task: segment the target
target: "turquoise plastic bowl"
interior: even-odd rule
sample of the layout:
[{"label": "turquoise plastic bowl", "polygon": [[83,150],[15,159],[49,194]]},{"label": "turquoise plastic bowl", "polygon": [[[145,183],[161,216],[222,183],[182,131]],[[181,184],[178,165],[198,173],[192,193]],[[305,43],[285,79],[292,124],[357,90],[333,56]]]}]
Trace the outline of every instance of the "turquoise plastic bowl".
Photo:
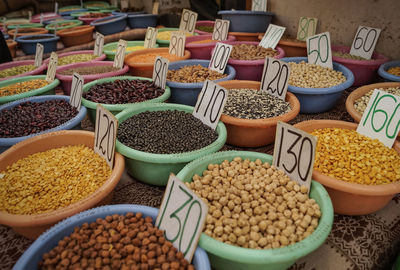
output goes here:
[{"label": "turquoise plastic bowl", "polygon": [[[316,250],[319,246],[323,244],[331,231],[333,220],[333,207],[329,195],[322,185],[315,181],[312,181],[310,193],[310,197],[316,200],[321,210],[322,214],[317,229],[309,236],[303,240],[295,244],[282,248],[263,250],[258,250],[239,247],[223,243],[203,233],[200,238],[199,242],[199,246],[206,250],[210,259],[213,268],[219,270],[227,269],[232,270],[259,270],[272,269],[274,270],[287,269],[299,259]],[[226,151],[209,155],[198,159],[190,163],[181,170],[176,176],[184,182],[192,182],[192,177],[196,174],[201,175],[210,163],[217,164],[221,163],[225,160],[231,161],[233,158],[238,156],[244,159],[249,159],[253,161],[259,159],[264,162],[272,163],[272,156],[262,153],[243,151]]]},{"label": "turquoise plastic bowl", "polygon": [[[203,148],[189,152],[173,154],[157,154],[140,151],[131,148],[125,145],[118,140],[116,142],[116,150],[124,156],[125,156],[126,166],[128,173],[138,180],[150,184],[160,186],[166,186],[170,173],[176,174],[188,163],[198,158],[215,152],[221,149],[225,143],[227,136],[225,125],[220,121],[216,129],[218,136],[217,140],[211,144]],[[144,104],[133,109],[126,110],[116,115],[116,117],[120,124],[132,116],[147,111],[154,111],[177,110],[192,113],[194,109],[194,107],[184,105],[163,103],[165,104],[155,103],[151,104]]]}]

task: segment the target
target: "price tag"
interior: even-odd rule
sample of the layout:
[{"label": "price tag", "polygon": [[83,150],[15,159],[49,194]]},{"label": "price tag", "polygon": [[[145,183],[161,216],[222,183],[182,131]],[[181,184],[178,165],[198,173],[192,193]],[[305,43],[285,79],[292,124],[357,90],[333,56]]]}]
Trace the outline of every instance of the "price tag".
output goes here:
[{"label": "price tag", "polygon": [[221,43],[218,42],[215,47],[214,51],[209,64],[209,69],[216,71],[223,74],[225,70],[228,61],[232,50],[232,45]]},{"label": "price tag", "polygon": [[153,27],[148,27],[146,33],[144,43],[144,47],[147,48],[151,48],[155,47],[156,43],[157,30]]},{"label": "price tag", "polygon": [[251,10],[254,11],[261,11],[266,12],[267,10],[267,0],[252,0],[252,5]]},{"label": "price tag", "polygon": [[381,90],[375,89],[363,114],[360,122],[357,128],[357,132],[373,139],[377,139],[390,148],[392,147],[395,140],[400,129],[400,96],[393,95]]},{"label": "price tag", "polygon": [[222,41],[227,40],[229,30],[230,22],[231,21],[227,20],[216,19],[215,22],[213,30],[212,39]]},{"label": "price tag", "polygon": [[121,0],[121,10],[125,10],[129,8],[129,4],[128,0]]},{"label": "price tag", "polygon": [[309,37],[306,39],[307,47],[308,63],[316,64],[324,67],[333,68],[332,61],[331,44],[330,40],[330,36],[329,32],[325,32],[320,34]]},{"label": "price tag", "polygon": [[153,14],[157,15],[159,11],[159,3],[160,2],[156,1],[153,3],[152,14]]},{"label": "price tag", "polygon": [[101,56],[103,52],[104,42],[104,36],[101,34],[97,32],[94,46],[94,55]]},{"label": "price tag", "polygon": [[115,149],[116,136],[117,136],[118,121],[112,113],[99,104],[98,103],[96,110],[95,138],[94,147],[94,151],[104,158],[109,166],[113,168]]},{"label": "price tag", "polygon": [[307,37],[309,37],[315,35],[318,19],[316,18],[304,17],[300,17],[299,22],[298,30],[297,35],[297,39],[303,41],[305,41]]},{"label": "price tag", "polygon": [[127,45],[127,41],[120,39],[118,43],[116,52],[113,64],[113,67],[122,69],[124,62],[125,53]]},{"label": "price tag", "polygon": [[197,13],[187,9],[183,9],[180,23],[179,30],[179,31],[188,32],[192,34],[194,33],[196,23],[198,15]]},{"label": "price tag", "polygon": [[280,40],[286,28],[284,27],[278,26],[273,24],[269,24],[267,30],[259,44],[259,46],[266,48],[270,48],[275,49],[276,46]]},{"label": "price tag", "polygon": [[28,20],[31,21],[32,17],[32,11],[29,10],[28,13]]},{"label": "price tag", "polygon": [[5,32],[7,32],[6,25],[6,17],[2,17],[2,24],[3,32],[7,33]]},{"label": "price tag", "polygon": [[78,73],[74,72],[73,75],[71,88],[70,95],[70,100],[69,102],[71,106],[76,108],[79,112],[81,107],[82,92],[84,81],[84,79]]},{"label": "price tag", "polygon": [[198,98],[193,112],[193,116],[201,120],[205,124],[209,126],[215,130],[219,120],[224,108],[228,95],[228,93],[226,89],[220,86],[209,80],[206,80],[203,86]]},{"label": "price tag", "polygon": [[57,66],[58,60],[58,55],[54,52],[52,52],[50,56],[49,64],[48,65],[46,77],[46,81],[51,82],[54,80]]},{"label": "price tag", "polygon": [[43,15],[41,12],[40,17],[40,24],[44,25],[43,24]]},{"label": "price tag", "polygon": [[54,35],[57,35],[57,28],[58,24],[57,22],[54,26]]},{"label": "price tag", "polygon": [[350,54],[362,57],[366,59],[371,59],[372,55],[378,39],[381,32],[381,29],[362,26],[359,26],[351,47]]},{"label": "price tag", "polygon": [[172,32],[170,40],[169,49],[169,54],[173,54],[178,56],[180,57],[184,56],[184,52],[185,46],[186,36],[184,33],[180,32]]},{"label": "price tag", "polygon": [[83,0],[80,0],[80,5],[82,9],[83,7]]},{"label": "price tag", "polygon": [[266,57],[265,61],[264,66],[260,88],[260,91],[265,91],[272,95],[277,97],[283,100],[285,100],[286,95],[288,86],[288,80],[290,75],[290,71],[289,64],[274,58]]},{"label": "price tag", "polygon": [[54,13],[57,14],[58,12],[58,2],[55,2],[55,8]]},{"label": "price tag", "polygon": [[19,29],[19,25],[17,25],[15,29],[15,31],[13,36],[13,40],[15,41],[18,34]]},{"label": "price tag", "polygon": [[194,253],[199,239],[202,232],[208,211],[208,207],[193,191],[186,187],[182,181],[172,174],[171,174],[168,181],[165,192],[155,224],[158,228],[165,231],[165,239],[172,242],[173,246],[183,253],[185,258],[190,262],[191,262]]},{"label": "price tag", "polygon": [[38,43],[37,43],[36,47],[35,60],[35,66],[38,67],[42,65],[42,63],[44,47],[42,44]]},{"label": "price tag", "polygon": [[167,74],[168,70],[169,62],[169,60],[160,56],[158,56],[155,61],[154,63],[153,74],[152,78],[153,78],[155,85],[165,90]]},{"label": "price tag", "polygon": [[289,177],[300,185],[305,185],[310,191],[311,180],[315,157],[317,138],[306,132],[298,129],[286,123],[278,121],[274,150],[273,163],[277,168],[283,170]]}]

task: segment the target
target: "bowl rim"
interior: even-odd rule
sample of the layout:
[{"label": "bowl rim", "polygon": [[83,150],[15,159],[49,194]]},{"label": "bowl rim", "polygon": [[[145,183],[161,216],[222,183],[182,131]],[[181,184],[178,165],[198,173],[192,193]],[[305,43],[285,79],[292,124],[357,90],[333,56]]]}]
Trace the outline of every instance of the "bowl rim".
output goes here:
[{"label": "bowl rim", "polygon": [[125,14],[123,15],[111,15],[106,17],[100,18],[91,22],[90,25],[93,26],[102,26],[113,23],[121,21],[126,19],[127,17],[127,15]]},{"label": "bowl rim", "polygon": [[388,73],[387,70],[388,68],[396,66],[400,66],[400,60],[394,60],[382,64],[379,68],[378,70],[378,74],[385,79],[396,82],[400,82],[400,76],[398,76]]},{"label": "bowl rim", "polygon": [[71,25],[57,27],[57,31],[60,30],[67,28],[71,28],[77,26],[82,25],[83,22],[81,20],[75,19],[73,20],[63,20],[55,22],[54,22],[47,24],[45,28],[49,30],[55,30],[55,29],[54,25],[56,24],[67,23],[71,23]]},{"label": "bowl rim", "polygon": [[[332,60],[339,63],[349,64],[356,65],[372,67],[373,66],[379,66],[389,60],[389,58],[383,55],[376,52],[373,52],[371,60],[367,60],[349,59],[337,56],[336,56],[332,54]],[[332,52],[333,51],[337,51],[349,53],[351,48],[352,47],[340,45],[331,45]]]},{"label": "bowl rim", "polygon": [[[295,47],[307,48],[307,45],[305,41],[299,41],[301,40],[296,41],[284,39],[281,38],[279,42],[278,41],[278,45],[290,46]],[[292,39],[296,39],[294,38],[289,38]]]},{"label": "bowl rim", "polygon": [[[19,28],[21,29],[22,28],[44,28],[43,25],[44,24],[36,23],[25,23],[23,24],[19,24]],[[11,26],[7,26],[7,29],[11,30],[16,28],[17,25],[9,25]]]},{"label": "bowl rim", "polygon": [[152,18],[153,17],[158,18],[158,15],[156,14],[138,13],[140,14],[128,14],[128,18],[139,18],[148,17]]},{"label": "bowl rim", "polygon": [[89,33],[94,31],[95,27],[90,25],[78,25],[80,26],[76,26],[69,28],[62,29],[59,31],[57,31],[57,35],[61,37],[74,36],[78,36],[80,35]]},{"label": "bowl rim", "polygon": [[[186,49],[201,49],[207,47],[215,47],[216,43],[219,42],[225,43],[226,42],[232,42],[236,40],[235,36],[231,35],[229,35],[227,36],[227,40],[223,41],[216,41],[204,43],[191,43],[190,41],[191,39],[196,39],[200,40],[205,39],[212,39],[212,33],[206,33],[208,34],[196,35],[190,36],[186,38],[185,50]],[[189,40],[189,42],[187,42],[188,40]]]},{"label": "bowl rim", "polygon": [[[60,80],[62,81],[67,80],[72,81],[73,75],[65,75],[58,73],[61,71],[71,68],[83,67],[97,65],[110,66],[114,65],[112,61],[95,61],[93,60],[91,61],[74,63],[61,66],[57,68],[56,69],[56,77]],[[129,68],[127,65],[124,65],[122,69],[108,72],[104,73],[95,74],[81,75],[84,80],[87,79],[85,80],[97,79],[99,75],[104,76],[112,76],[114,73],[119,72],[124,72],[124,73],[128,72]]]},{"label": "bowl rim", "polygon": [[[163,47],[159,47],[157,48],[149,48],[145,50],[139,50],[131,52],[125,55],[124,62],[124,63],[130,67],[136,68],[140,68],[153,67],[154,63],[129,63],[130,58],[132,58],[138,55],[157,52],[169,52],[169,48]],[[170,61],[170,64],[174,62],[190,59],[191,55],[190,51],[185,49],[184,52],[184,56],[179,59],[176,61]]]},{"label": "bowl rim", "polygon": [[[19,43],[26,43],[51,42],[57,41],[61,38],[59,36],[52,34],[39,34],[35,35],[28,35],[15,38],[17,39],[15,40]],[[49,38],[39,39],[26,40],[29,38],[36,37],[43,37],[45,36]]]},{"label": "bowl rim", "polygon": [[218,10],[218,15],[266,15],[273,16],[274,14],[273,12],[265,11],[260,11],[242,10],[220,10],[219,12]]},{"label": "bowl rim", "polygon": [[[44,28],[40,27],[24,27],[26,28],[21,28],[26,30],[29,29],[33,31],[27,32],[19,32],[18,30],[17,37],[21,36],[30,35],[36,35],[35,33],[43,34],[47,34],[48,32],[48,30]],[[16,30],[15,28],[13,29],[11,29],[7,32],[9,36],[13,36],[15,34]]]}]

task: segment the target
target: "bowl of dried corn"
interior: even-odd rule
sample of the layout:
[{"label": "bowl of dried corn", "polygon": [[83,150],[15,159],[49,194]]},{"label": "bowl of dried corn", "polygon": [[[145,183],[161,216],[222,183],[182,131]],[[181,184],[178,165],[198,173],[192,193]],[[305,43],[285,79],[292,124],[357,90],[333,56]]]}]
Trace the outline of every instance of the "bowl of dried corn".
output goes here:
[{"label": "bowl of dried corn", "polygon": [[400,82],[400,60],[395,60],[397,61],[393,61],[387,62],[381,65],[378,70],[378,74],[383,78],[388,81]]},{"label": "bowl of dried corn", "polygon": [[[173,32],[178,32],[179,30],[179,28],[158,28],[157,31],[157,35],[156,39],[157,45],[158,43],[160,47],[168,47],[169,45],[171,36]],[[193,36],[193,34],[187,33],[186,32],[186,37]],[[196,33],[194,33],[194,35],[199,35]]]}]

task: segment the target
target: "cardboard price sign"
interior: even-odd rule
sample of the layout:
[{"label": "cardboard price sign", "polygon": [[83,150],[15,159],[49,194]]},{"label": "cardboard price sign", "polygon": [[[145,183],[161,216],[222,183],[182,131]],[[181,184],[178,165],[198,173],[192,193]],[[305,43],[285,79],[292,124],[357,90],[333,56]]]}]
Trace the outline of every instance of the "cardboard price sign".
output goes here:
[{"label": "cardboard price sign", "polygon": [[113,168],[115,152],[115,147],[118,125],[118,121],[111,112],[110,112],[98,103],[96,110],[95,136],[94,151],[104,158],[111,169]]},{"label": "cardboard price sign", "polygon": [[218,124],[218,122],[223,111],[228,95],[228,93],[226,89],[220,86],[209,80],[206,80],[200,93],[198,98],[193,112],[193,116],[201,120],[205,124],[209,126],[215,130]]},{"label": "cardboard price sign", "polygon": [[377,139],[382,142],[386,147],[392,148],[400,129],[400,96],[393,95],[384,91],[375,89],[370,99],[366,109],[363,114],[360,122],[357,128],[357,132],[373,139]]},{"label": "cardboard price sign", "polygon": [[183,9],[180,23],[179,30],[180,31],[187,32],[193,34],[195,29],[195,27],[197,20],[198,15],[197,13],[187,9]]},{"label": "cardboard price sign", "polygon": [[202,232],[208,211],[208,207],[191,189],[187,188],[183,182],[175,176],[171,174],[168,181],[166,189],[155,224],[158,228],[165,231],[165,239],[172,242],[173,246],[183,253],[185,258],[190,262],[191,262],[194,253],[200,236]]},{"label": "cardboard price sign", "polygon": [[279,121],[277,127],[273,158],[273,163],[278,169],[282,169],[289,177],[300,185],[305,185],[308,189],[308,193],[310,189],[311,180],[315,157],[317,138],[306,132],[298,129],[288,124]]},{"label": "cardboard price sign", "polygon": [[273,24],[269,24],[268,29],[267,29],[265,34],[259,44],[259,46],[261,46],[265,48],[270,48],[275,49],[276,46],[280,40],[286,28],[284,27],[278,26]]},{"label": "cardboard price sign", "polygon": [[261,11],[266,12],[267,10],[267,0],[252,0],[252,5],[251,10],[254,11]]},{"label": "cardboard price sign", "polygon": [[52,52],[50,58],[47,71],[46,77],[46,81],[50,82],[54,81],[56,71],[58,60],[58,55],[54,52]]},{"label": "cardboard price sign", "polygon": [[103,52],[104,42],[104,35],[100,34],[101,33],[96,32],[96,37],[94,47],[94,55],[99,56],[101,56]]},{"label": "cardboard price sign", "polygon": [[332,58],[331,45],[330,36],[329,32],[325,32],[320,34],[308,37],[306,41],[307,45],[307,49],[308,63],[315,64],[325,67],[332,68],[333,67],[332,62]]},{"label": "cardboard price sign", "polygon": [[169,62],[169,60],[160,56],[158,56],[155,61],[154,63],[153,74],[152,78],[154,81],[155,85],[165,90],[167,74],[168,70]]},{"label": "cardboard price sign", "polygon": [[37,67],[41,66],[42,64],[43,55],[44,47],[42,44],[38,43],[37,43],[36,47],[35,60],[35,64],[33,64]]},{"label": "cardboard price sign", "polygon": [[289,64],[283,61],[270,57],[266,57],[265,61],[264,66],[260,88],[260,91],[265,91],[272,95],[277,97],[283,100],[285,100],[286,95],[288,86],[288,81],[290,74],[290,69]]},{"label": "cardboard price sign", "polygon": [[210,61],[209,64],[209,69],[216,71],[222,74],[223,74],[227,65],[228,60],[229,60],[232,49],[233,46],[231,45],[218,42],[215,47]]},{"label": "cardboard price sign", "polygon": [[153,4],[152,10],[152,14],[153,14],[157,15],[159,11],[159,3],[160,5],[159,1],[155,1]]},{"label": "cardboard price sign", "polygon": [[40,17],[40,24],[44,25],[43,24],[43,15],[41,12]]},{"label": "cardboard price sign", "polygon": [[169,47],[169,54],[173,54],[178,56],[180,57],[184,56],[184,52],[185,46],[186,36],[184,33],[180,32],[173,32],[171,35],[171,37]]},{"label": "cardboard price sign", "polygon": [[146,33],[144,41],[144,47],[147,48],[151,48],[155,47],[156,43],[156,40],[157,32],[156,28],[152,27],[148,27]]},{"label": "cardboard price sign", "polygon": [[371,59],[372,55],[378,39],[381,32],[381,29],[362,26],[359,26],[351,47],[350,54],[362,57],[366,59]]},{"label": "cardboard price sign", "polygon": [[216,19],[215,22],[213,30],[212,39],[213,40],[217,40],[222,41],[227,40],[229,30],[230,22],[229,20]]},{"label": "cardboard price sign", "polygon": [[75,107],[79,112],[81,107],[82,92],[84,81],[84,79],[78,73],[74,72],[73,75],[71,87],[69,104],[73,107]]},{"label": "cardboard price sign", "polygon": [[19,29],[19,25],[17,25],[15,29],[15,31],[13,37],[13,41],[15,41],[17,37]]},{"label": "cardboard price sign", "polygon": [[118,68],[122,68],[124,64],[125,53],[127,45],[127,41],[120,39],[118,43],[116,52],[113,64],[113,67]]},{"label": "cardboard price sign", "polygon": [[58,2],[55,2],[55,8],[54,13],[56,13],[57,15],[58,11]]},{"label": "cardboard price sign", "polygon": [[299,22],[298,30],[297,35],[297,39],[303,41],[305,41],[307,37],[309,37],[315,35],[317,26],[318,20],[317,18],[304,17],[300,17]]}]

